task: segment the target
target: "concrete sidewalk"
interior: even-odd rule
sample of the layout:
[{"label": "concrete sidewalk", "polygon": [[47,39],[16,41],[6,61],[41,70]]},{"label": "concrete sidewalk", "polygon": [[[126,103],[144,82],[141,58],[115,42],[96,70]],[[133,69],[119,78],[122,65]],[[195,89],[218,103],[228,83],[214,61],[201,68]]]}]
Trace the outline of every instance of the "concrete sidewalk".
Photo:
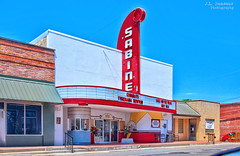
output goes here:
[{"label": "concrete sidewalk", "polygon": [[[158,147],[175,146],[186,146],[191,145],[208,144],[213,144],[212,142],[210,143],[202,141],[177,141],[179,142],[163,143],[142,143],[124,144],[119,143],[117,144],[103,144],[85,145],[83,146],[79,145],[73,146],[76,147],[88,150],[89,151],[96,151],[111,150],[128,149],[145,148],[154,147]],[[216,143],[220,143],[222,142],[218,142]]]},{"label": "concrete sidewalk", "polygon": [[[99,151],[112,150],[129,149],[146,148],[153,147],[157,147],[176,146],[184,146],[193,145],[208,144],[212,144],[212,141],[211,143],[200,141],[177,141],[179,142],[163,143],[143,143],[123,144],[120,143],[116,144],[102,144],[82,145],[74,145],[74,151]],[[25,152],[49,151],[66,151],[66,148],[63,146],[34,146],[32,147],[0,147],[0,153],[19,152]],[[222,142],[220,142],[215,143],[218,144]]]}]

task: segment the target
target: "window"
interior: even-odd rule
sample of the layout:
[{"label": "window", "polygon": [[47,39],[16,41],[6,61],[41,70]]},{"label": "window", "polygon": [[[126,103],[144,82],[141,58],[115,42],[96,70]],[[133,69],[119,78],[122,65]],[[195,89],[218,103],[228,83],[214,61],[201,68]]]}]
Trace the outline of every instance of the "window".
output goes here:
[{"label": "window", "polygon": [[76,130],[80,130],[80,119],[78,117],[76,120]]},{"label": "window", "polygon": [[214,120],[210,119],[206,119],[205,122],[205,133],[214,133]]},{"label": "window", "polygon": [[24,134],[24,105],[16,104],[7,104],[7,134]]},{"label": "window", "polygon": [[183,133],[183,119],[178,119],[178,133]]},{"label": "window", "polygon": [[4,102],[0,102],[0,109],[4,109]]},{"label": "window", "polygon": [[81,122],[81,130],[89,130],[89,119],[82,119]]},{"label": "window", "polygon": [[30,105],[18,104],[8,103],[7,106],[7,134],[20,134],[37,135],[41,135],[42,133],[42,110],[41,112],[42,106],[38,105]]},{"label": "window", "polygon": [[26,134],[41,134],[41,106],[33,105],[26,105]]},{"label": "window", "polygon": [[89,119],[74,118],[72,119],[70,119],[71,129],[71,131],[76,130],[89,130]]},{"label": "window", "polygon": [[75,120],[73,119],[70,120],[71,124],[71,131],[74,130],[75,130]]}]

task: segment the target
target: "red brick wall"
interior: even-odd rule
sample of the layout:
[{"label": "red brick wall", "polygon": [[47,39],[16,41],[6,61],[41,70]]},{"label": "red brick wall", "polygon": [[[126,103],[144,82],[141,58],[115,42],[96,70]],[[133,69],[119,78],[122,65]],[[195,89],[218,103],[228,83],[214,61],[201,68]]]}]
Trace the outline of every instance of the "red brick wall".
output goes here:
[{"label": "red brick wall", "polygon": [[220,138],[221,138],[228,133],[233,132],[240,132],[240,103],[231,103],[229,104],[221,104],[220,107]]},{"label": "red brick wall", "polygon": [[3,75],[13,76],[34,79],[54,82],[55,80],[55,75],[54,77],[55,71],[54,52],[55,51],[50,49],[39,47],[29,44],[11,40],[0,38],[0,74]]}]

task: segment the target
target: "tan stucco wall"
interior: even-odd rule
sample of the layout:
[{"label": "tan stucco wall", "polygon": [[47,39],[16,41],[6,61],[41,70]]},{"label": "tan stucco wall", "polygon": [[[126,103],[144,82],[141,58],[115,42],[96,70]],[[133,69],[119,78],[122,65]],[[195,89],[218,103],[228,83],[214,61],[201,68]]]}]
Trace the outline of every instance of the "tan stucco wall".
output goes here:
[{"label": "tan stucco wall", "polygon": [[[188,141],[189,139],[189,119],[183,118],[174,118],[174,123],[173,121],[174,125],[174,131],[173,133],[178,136],[179,136],[179,141]],[[178,119],[183,119],[183,133],[178,133]]]},{"label": "tan stucco wall", "polygon": [[[208,119],[213,119],[214,121],[214,132],[216,137],[216,141],[219,141],[220,139],[220,104],[215,102],[204,101],[200,101],[200,100],[198,101],[187,101],[186,103],[189,105],[196,111],[201,115],[200,119],[197,119],[197,136],[196,140],[199,141],[207,141],[207,136],[205,133],[205,120]],[[205,139],[203,138],[206,137]]]}]

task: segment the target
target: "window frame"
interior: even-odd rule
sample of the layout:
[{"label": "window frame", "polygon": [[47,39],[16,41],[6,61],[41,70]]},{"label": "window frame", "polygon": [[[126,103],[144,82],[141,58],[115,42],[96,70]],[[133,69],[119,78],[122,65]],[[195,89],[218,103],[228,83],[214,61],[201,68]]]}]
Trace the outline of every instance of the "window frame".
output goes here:
[{"label": "window frame", "polygon": [[[178,131],[179,134],[183,134],[184,132],[184,119],[178,119]],[[179,130],[181,129],[179,127],[180,123],[179,125],[180,122],[179,121],[182,120],[182,127],[181,131],[182,129],[181,133]]]},{"label": "window frame", "polygon": [[[76,131],[80,131],[81,129],[81,118],[77,117],[73,120],[75,120],[75,129]],[[79,119],[79,129],[77,129],[77,119]]]},{"label": "window frame", "polygon": [[[69,123],[70,127],[70,131],[72,131],[76,130],[76,119],[74,118],[70,118],[69,122],[70,120],[70,125]],[[73,120],[73,124],[74,128],[72,130],[72,122]]]},{"label": "window frame", "polygon": [[[90,119],[82,118],[81,119],[81,124],[80,122],[81,126],[81,130],[83,131],[89,131],[91,129],[90,126]],[[82,127],[82,120],[88,120],[88,127],[87,125],[88,129],[86,130],[84,130]]]},{"label": "window frame", "polygon": [[[4,106],[5,116],[5,121],[6,125],[5,128],[5,132],[6,136],[42,136],[44,135],[43,130],[43,104],[39,103],[31,103],[25,102],[24,104],[19,102],[4,102],[5,108]],[[8,120],[7,119],[7,110],[8,104],[10,104],[23,105],[24,107],[24,133],[22,134],[8,134],[7,127]],[[41,134],[26,134],[26,106],[28,105],[41,106]]]},{"label": "window frame", "polygon": [[[79,117],[74,117],[72,118],[68,118],[69,124],[69,128],[68,126],[69,130],[67,131],[90,131],[91,129],[90,123],[90,119],[83,118]],[[82,129],[82,120],[88,120],[88,129],[86,130]],[[79,124],[79,129],[76,129],[77,125],[77,119],[79,119],[80,125]],[[74,129],[72,129],[72,120],[74,124]]]},{"label": "window frame", "polygon": [[[23,107],[23,109],[21,109],[21,112],[23,110],[23,116],[19,116],[20,120],[21,120],[21,124],[23,124],[23,127],[22,134],[8,134],[8,131],[6,131],[7,135],[12,135],[10,136],[15,135],[22,136],[26,133],[24,131],[25,121],[24,116],[25,118],[25,112],[24,108],[25,109],[24,104],[9,103],[8,102],[6,106],[8,107],[8,103],[10,105],[16,105],[18,107]],[[8,130],[8,110],[7,108],[6,115],[6,130]],[[15,109],[13,110],[9,110],[9,112],[15,113],[14,117],[17,113],[19,111]],[[21,128],[22,130],[22,125],[18,128]],[[22,121],[23,118],[23,123]]]},{"label": "window frame", "polygon": [[[24,127],[25,133],[24,131],[25,135],[42,135],[43,131],[43,123],[42,125],[43,119],[43,109],[41,108],[44,108],[40,105],[25,104],[25,109],[24,107],[25,111],[25,117],[24,115],[25,123]],[[26,119],[28,118],[29,119],[34,117],[27,117],[26,115],[26,111],[27,113],[26,108],[28,106],[40,106],[41,107],[40,111],[41,109],[41,134],[26,134],[26,130],[27,128],[26,125],[27,127]],[[37,120],[37,119],[35,116],[36,120]]]}]

